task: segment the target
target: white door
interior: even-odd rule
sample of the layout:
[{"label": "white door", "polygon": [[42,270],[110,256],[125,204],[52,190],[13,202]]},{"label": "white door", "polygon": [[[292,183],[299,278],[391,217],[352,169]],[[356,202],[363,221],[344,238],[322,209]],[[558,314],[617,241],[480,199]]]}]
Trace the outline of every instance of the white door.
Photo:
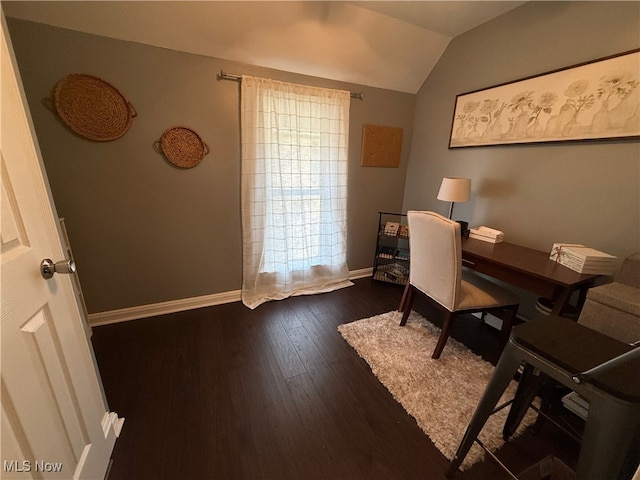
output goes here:
[{"label": "white door", "polygon": [[56,274],[47,281],[39,272],[42,259],[62,260],[64,254],[32,124],[7,31],[4,15],[2,15],[0,164],[1,190],[1,292],[0,355],[1,401],[0,478],[101,479],[105,477],[114,445],[123,421],[108,411],[92,350],[72,287],[69,275]]}]

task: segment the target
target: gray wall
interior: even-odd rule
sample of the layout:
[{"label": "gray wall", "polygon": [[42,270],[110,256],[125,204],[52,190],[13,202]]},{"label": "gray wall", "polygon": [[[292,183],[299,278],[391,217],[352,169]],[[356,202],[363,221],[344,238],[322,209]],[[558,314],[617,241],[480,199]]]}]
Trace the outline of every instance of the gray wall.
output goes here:
[{"label": "gray wall", "polygon": [[[453,218],[470,222],[471,226],[485,225],[503,230],[507,241],[550,252],[553,242],[581,243],[623,258],[640,250],[640,145],[638,140],[564,143],[448,149],[449,138],[456,95],[508,82],[631,50],[640,46],[640,2],[530,2],[454,39],[418,93],[413,138],[405,188],[403,210],[426,209],[448,214],[448,204],[435,199],[443,176],[463,176],[472,178],[472,197],[470,202],[455,204]],[[521,299],[520,314],[531,317],[538,315],[534,308],[536,299],[531,293],[515,290]]]},{"label": "gray wall", "polygon": [[[365,92],[364,101],[352,100],[351,112],[348,218],[348,267],[353,270],[371,267],[374,252],[378,210],[400,211],[412,132],[415,95],[313,78],[71,31],[54,27],[8,18],[9,28],[58,213],[65,218],[89,312],[94,313],[236,290],[241,287],[241,248],[239,172],[239,87],[237,82],[216,80],[221,68],[229,73],[258,75],[286,81]],[[75,72],[95,75],[115,85],[138,110],[131,129],[120,139],[102,144],[74,136],[41,101],[52,96],[53,87],[62,77]],[[400,169],[359,167],[363,123],[400,127],[404,130],[403,151]],[[185,170],[175,168],[151,148],[167,128],[179,125],[195,129],[212,150],[199,166]]]},{"label": "gray wall", "polygon": [[578,242],[624,258],[640,249],[640,145],[638,140],[566,143],[447,149],[456,95],[543,73],[640,47],[640,4],[636,2],[531,2],[454,39],[418,93],[413,138],[404,197],[404,209],[428,209],[447,214],[449,205],[435,199],[443,176],[464,176],[472,178],[472,200],[467,203],[456,204],[453,218],[469,221],[471,226],[486,225],[503,230],[508,241],[550,252],[553,242]]}]

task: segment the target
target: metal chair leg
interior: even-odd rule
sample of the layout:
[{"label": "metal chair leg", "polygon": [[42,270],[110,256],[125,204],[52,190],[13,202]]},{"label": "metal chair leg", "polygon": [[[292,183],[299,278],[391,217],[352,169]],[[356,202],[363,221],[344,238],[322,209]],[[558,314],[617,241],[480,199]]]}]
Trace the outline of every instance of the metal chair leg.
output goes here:
[{"label": "metal chair leg", "polygon": [[522,359],[518,348],[509,340],[499,360],[492,377],[473,415],[458,449],[446,473],[446,477],[451,477],[461,464],[468,453],[473,443],[479,434],[509,384],[513,379]]},{"label": "metal chair leg", "polygon": [[637,404],[629,403],[608,397],[596,396],[590,399],[589,418],[586,424],[580,455],[576,471],[576,478],[589,480],[621,478],[619,474],[627,457],[638,459],[640,455],[640,446],[634,441],[637,436],[640,425],[640,408]]},{"label": "metal chair leg", "polygon": [[506,442],[513,435],[521,423],[532,401],[535,397],[538,391],[544,377],[538,372],[536,372],[533,366],[526,364],[518,386],[514,400],[510,408],[503,430],[503,438]]}]

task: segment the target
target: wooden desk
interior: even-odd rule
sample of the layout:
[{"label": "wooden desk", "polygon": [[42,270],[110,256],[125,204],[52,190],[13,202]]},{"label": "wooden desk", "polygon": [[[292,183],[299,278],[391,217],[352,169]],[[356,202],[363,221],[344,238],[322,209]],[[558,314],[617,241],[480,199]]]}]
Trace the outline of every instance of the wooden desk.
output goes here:
[{"label": "wooden desk", "polygon": [[587,289],[598,283],[605,283],[607,277],[601,275],[583,274],[578,273],[556,262],[549,259],[550,252],[545,252],[505,242],[493,244],[479,240],[463,237],[462,242],[462,265],[466,267],[513,285],[554,301],[552,315],[559,315],[568,303],[573,292],[577,290],[581,292],[578,307],[582,306]]}]

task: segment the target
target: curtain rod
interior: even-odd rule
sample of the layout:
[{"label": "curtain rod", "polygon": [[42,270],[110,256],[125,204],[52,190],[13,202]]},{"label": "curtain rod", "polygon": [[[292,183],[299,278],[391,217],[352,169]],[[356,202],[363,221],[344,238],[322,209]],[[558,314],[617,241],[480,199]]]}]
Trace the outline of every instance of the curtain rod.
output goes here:
[{"label": "curtain rod", "polygon": [[[219,75],[218,76],[218,80],[230,80],[234,81],[241,82],[242,78],[242,76],[241,75],[229,74],[221,70]],[[350,92],[351,99],[352,98],[363,100],[364,93],[362,92],[357,93],[351,92]]]}]

